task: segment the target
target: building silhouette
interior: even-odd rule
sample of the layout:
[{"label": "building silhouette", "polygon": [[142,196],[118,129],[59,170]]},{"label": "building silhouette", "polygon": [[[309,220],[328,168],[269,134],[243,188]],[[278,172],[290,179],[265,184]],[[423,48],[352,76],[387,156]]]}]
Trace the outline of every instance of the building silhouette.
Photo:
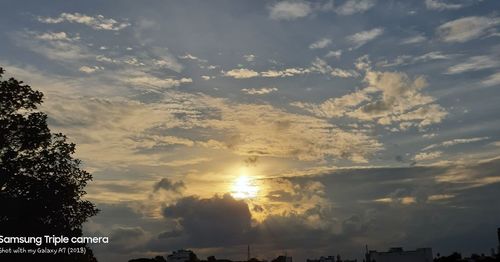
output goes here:
[{"label": "building silhouette", "polygon": [[430,248],[419,248],[415,250],[406,251],[399,247],[394,247],[385,252],[379,252],[375,250],[371,250],[367,252],[365,256],[366,262],[432,262],[433,258],[432,249]]},{"label": "building silhouette", "polygon": [[326,257],[322,256],[318,259],[307,259],[306,262],[357,262],[357,259],[352,260],[346,259],[342,259],[339,253],[336,257],[334,256],[328,256]]},{"label": "building silhouette", "polygon": [[306,262],[336,262],[335,257],[336,256],[328,256],[326,257],[322,256],[318,259],[307,259]]}]

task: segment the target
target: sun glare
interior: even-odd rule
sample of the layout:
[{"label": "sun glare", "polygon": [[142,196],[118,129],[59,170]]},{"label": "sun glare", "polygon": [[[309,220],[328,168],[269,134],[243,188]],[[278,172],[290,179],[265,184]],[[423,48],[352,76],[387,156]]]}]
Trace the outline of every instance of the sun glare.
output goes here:
[{"label": "sun glare", "polygon": [[247,174],[246,170],[241,170],[239,175],[233,183],[232,188],[231,194],[234,198],[241,199],[247,199],[256,197],[258,193],[259,189],[254,180]]}]

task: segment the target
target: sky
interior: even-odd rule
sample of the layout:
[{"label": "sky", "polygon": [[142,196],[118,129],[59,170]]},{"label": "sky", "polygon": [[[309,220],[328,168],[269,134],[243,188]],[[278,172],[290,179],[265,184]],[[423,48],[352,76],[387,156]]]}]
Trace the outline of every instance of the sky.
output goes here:
[{"label": "sky", "polygon": [[92,247],[98,259],[111,262],[160,255],[182,248],[193,249],[202,260],[209,256],[246,260],[247,245],[251,245],[252,256],[265,260],[286,253],[296,261],[330,255],[361,259],[366,246],[381,251],[397,245],[409,249],[432,246],[434,253],[448,254],[454,251],[487,253],[496,245],[496,228],[500,226],[500,117],[500,2],[495,0],[377,0],[258,1],[250,0],[170,1],[166,0],[82,1],[3,1],[0,19],[0,64],[9,76],[14,76],[46,94],[41,110],[47,113],[50,130],[63,133],[78,146],[76,155],[95,179],[87,186],[87,197],[102,211],[84,225],[85,235],[111,236],[110,244]]}]

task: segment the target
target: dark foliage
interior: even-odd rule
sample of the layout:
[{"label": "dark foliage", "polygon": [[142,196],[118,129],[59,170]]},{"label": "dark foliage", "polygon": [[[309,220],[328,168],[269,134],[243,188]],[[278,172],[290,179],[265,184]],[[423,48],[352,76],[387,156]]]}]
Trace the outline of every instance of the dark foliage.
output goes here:
[{"label": "dark foliage", "polygon": [[[92,178],[90,174],[80,168],[80,160],[71,157],[75,151],[75,144],[66,142],[66,137],[62,134],[52,134],[47,125],[47,115],[36,110],[42,102],[43,94],[20,81],[13,78],[6,80],[2,78],[4,70],[0,67],[0,224],[0,235],[7,236],[27,236],[62,235],[70,237],[82,235],[82,224],[90,217],[96,215],[98,211],[92,203],[81,198],[87,193],[83,189]],[[96,261],[90,250],[87,256],[49,256],[46,261]],[[43,258],[26,256],[20,257],[12,257],[5,261],[44,261]]]},{"label": "dark foliage", "polygon": [[142,258],[129,260],[129,262],[165,262],[167,261],[163,258],[165,257],[159,256],[155,256],[157,257],[149,259],[147,258]]}]

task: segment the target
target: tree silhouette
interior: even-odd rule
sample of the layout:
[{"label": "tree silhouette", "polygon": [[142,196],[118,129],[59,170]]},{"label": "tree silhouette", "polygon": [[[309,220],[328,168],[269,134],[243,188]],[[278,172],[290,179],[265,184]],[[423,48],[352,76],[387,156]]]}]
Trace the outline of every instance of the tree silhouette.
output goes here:
[{"label": "tree silhouette", "polygon": [[[93,179],[91,175],[80,168],[80,161],[71,156],[75,151],[75,144],[67,142],[64,134],[52,134],[47,125],[47,115],[36,110],[42,102],[43,94],[20,81],[13,78],[7,80],[3,78],[4,71],[0,66],[0,235],[7,236],[27,236],[62,235],[70,237],[82,235],[82,224],[90,217],[96,215],[98,211],[92,203],[81,198],[87,193],[83,190],[89,180]],[[87,255],[41,256],[32,257],[28,255],[18,256],[12,255],[7,261],[96,261],[90,249]],[[9,255],[0,254],[0,261],[4,257]]]}]

